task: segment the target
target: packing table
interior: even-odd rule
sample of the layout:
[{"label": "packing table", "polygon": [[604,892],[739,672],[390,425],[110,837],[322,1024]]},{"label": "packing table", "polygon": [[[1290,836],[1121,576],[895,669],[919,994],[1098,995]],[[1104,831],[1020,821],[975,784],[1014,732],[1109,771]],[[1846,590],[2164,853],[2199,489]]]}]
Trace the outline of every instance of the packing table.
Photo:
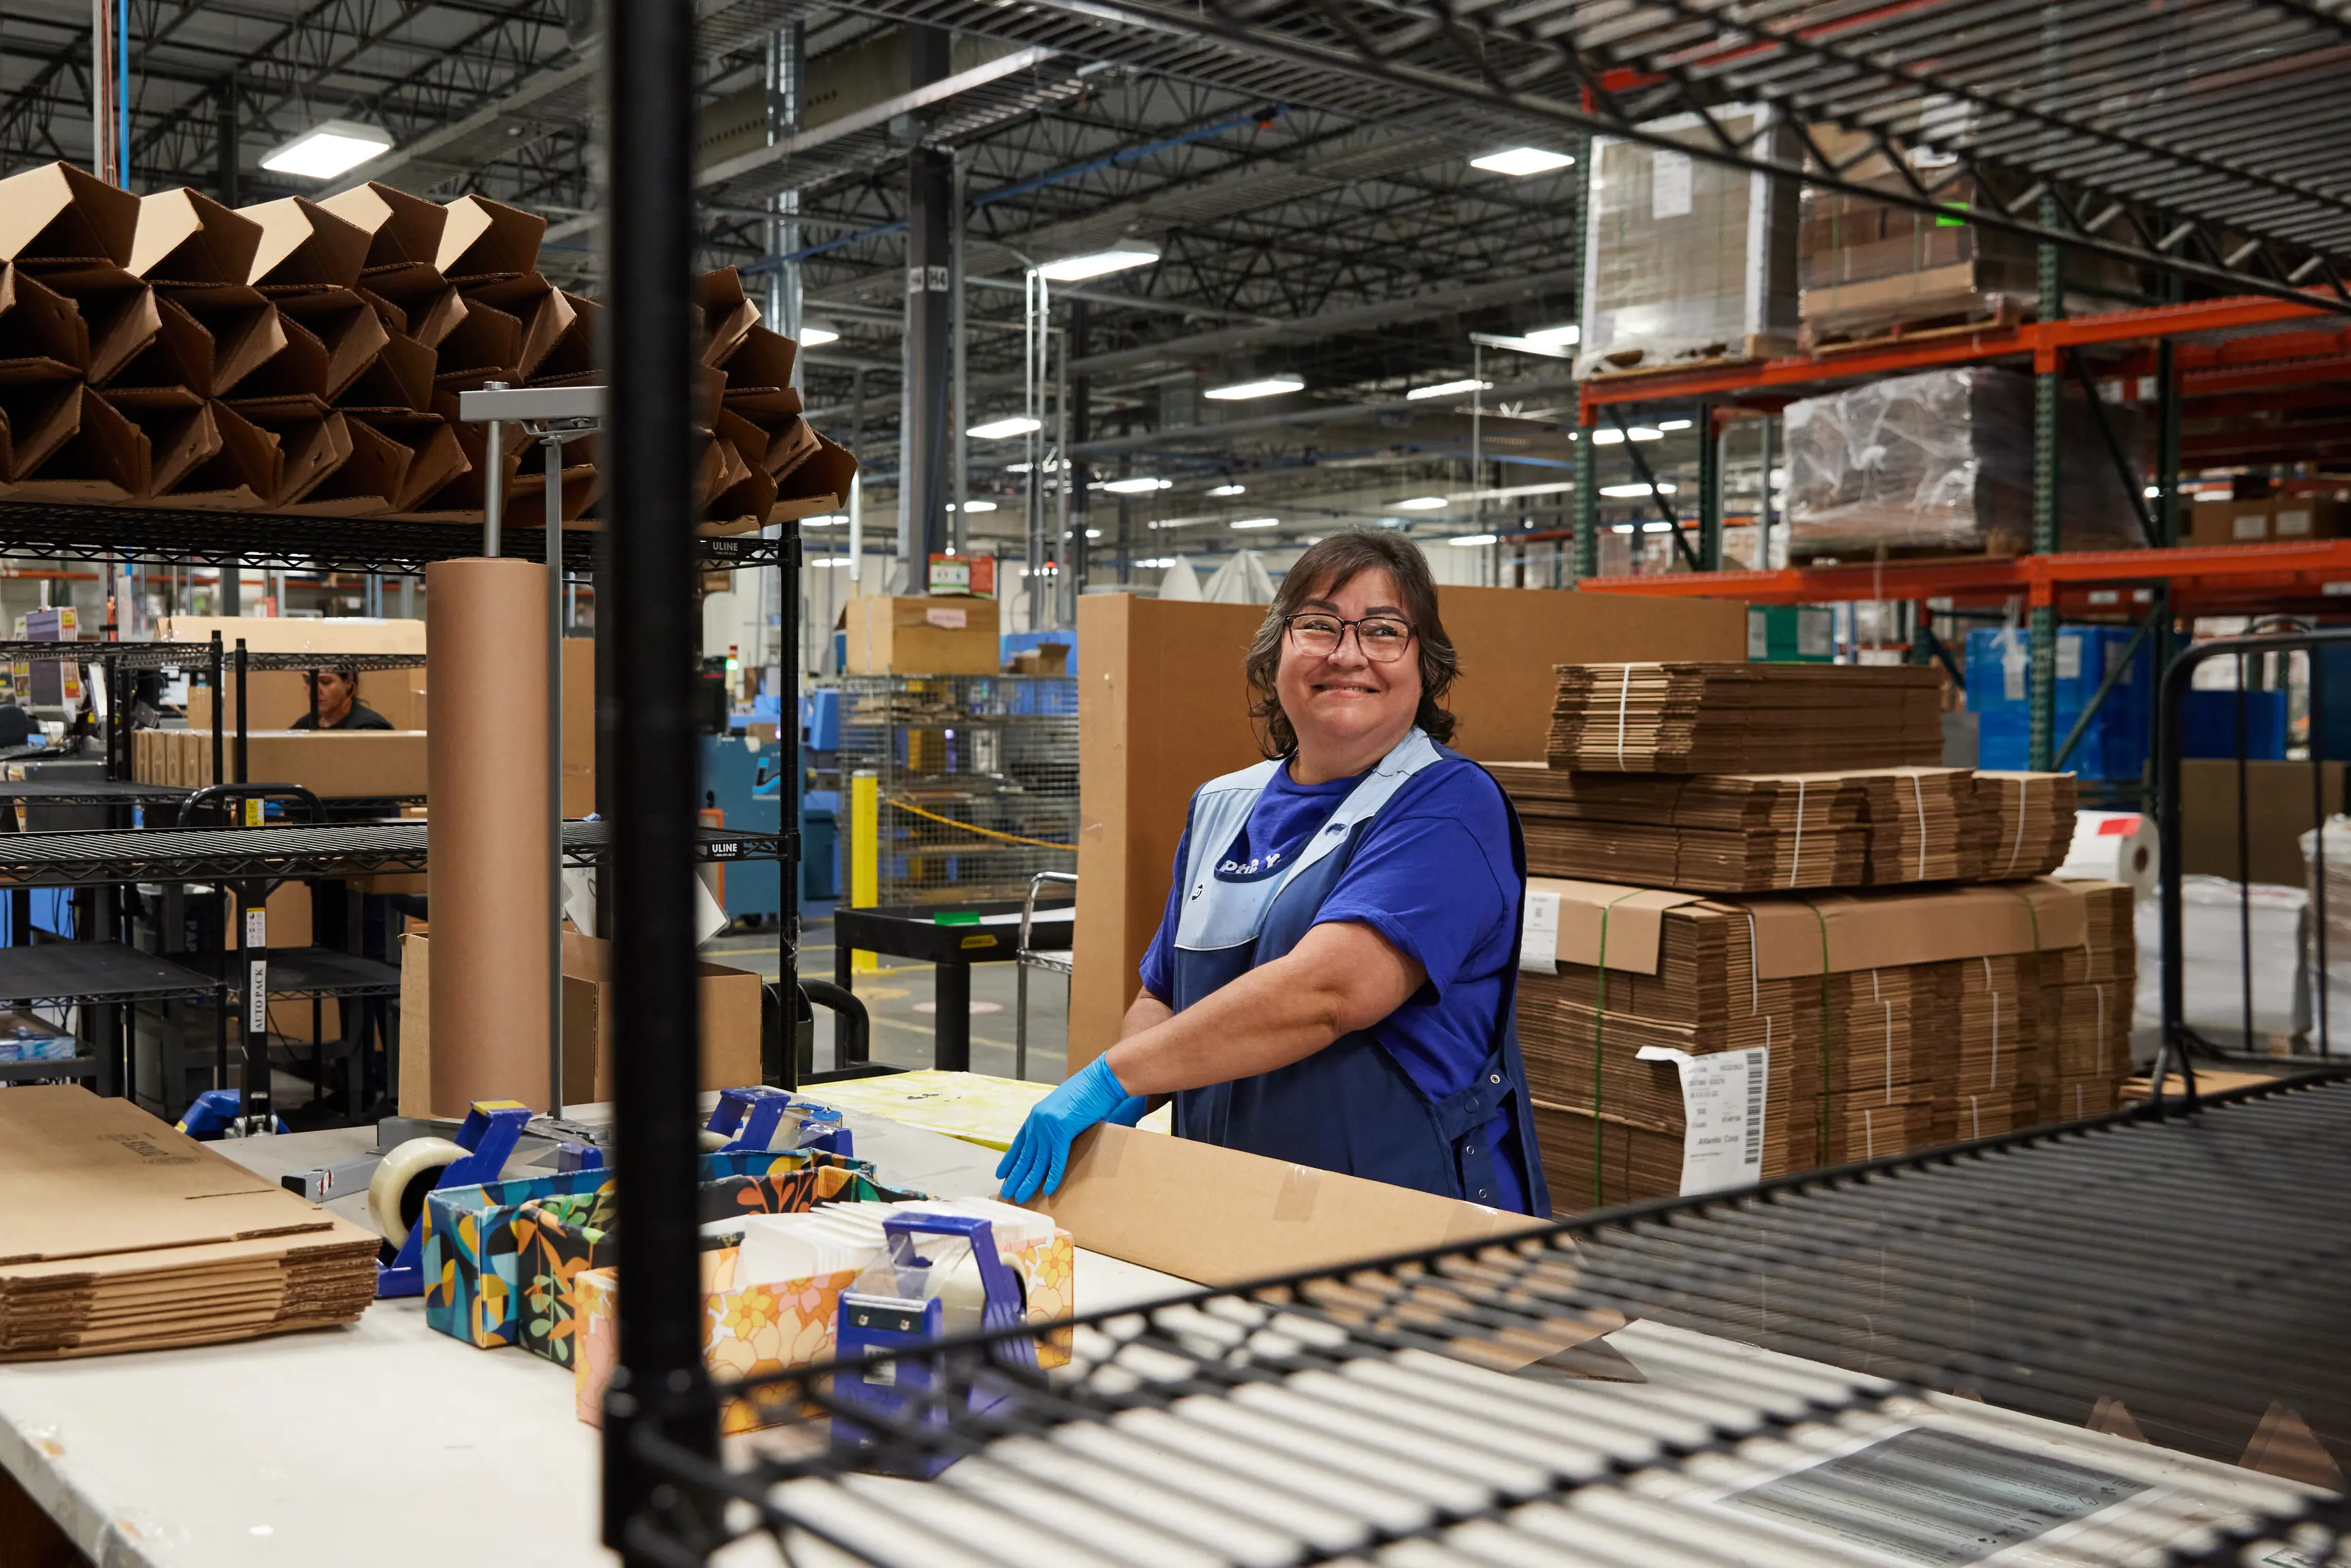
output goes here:
[{"label": "packing table", "polygon": [[[852,953],[861,950],[934,963],[935,1020],[934,1066],[943,1071],[969,1071],[970,1011],[970,966],[977,962],[1012,962],[1018,950],[1021,900],[952,905],[841,906],[834,913],[835,984],[852,989]],[[1073,904],[1040,905],[1031,925],[1031,943],[1038,947],[1069,947],[1073,930]]]},{"label": "packing table", "polygon": [[[191,1349],[0,1365],[0,1463],[102,1568],[327,1563],[403,1568],[437,1561],[589,1563],[607,1560],[598,1541],[601,1433],[573,1416],[572,1372],[518,1349],[479,1350],[426,1328],[420,1297],[376,1301],[356,1326]],[[894,1183],[942,1196],[994,1195],[995,1151],[848,1111],[858,1148]],[[223,1142],[212,1146],[249,1168],[274,1176],[354,1156],[373,1147],[373,1129],[359,1128]],[[1082,1250],[1076,1255],[1075,1297],[1082,1311],[1154,1300],[1190,1290],[1184,1281]],[[367,1225],[363,1190],[326,1206]],[[596,1124],[601,1106],[569,1108],[567,1120]],[[507,1174],[528,1174],[545,1145],[534,1145]]]}]

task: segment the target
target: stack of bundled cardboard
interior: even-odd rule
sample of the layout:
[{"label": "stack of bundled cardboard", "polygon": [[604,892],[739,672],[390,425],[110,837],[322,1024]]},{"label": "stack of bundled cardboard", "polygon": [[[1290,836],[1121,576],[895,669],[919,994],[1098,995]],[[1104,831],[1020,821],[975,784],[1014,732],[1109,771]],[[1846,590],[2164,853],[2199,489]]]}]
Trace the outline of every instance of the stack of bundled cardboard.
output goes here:
[{"label": "stack of bundled cardboard", "polygon": [[204,1343],[354,1322],[373,1299],[379,1239],[233,1164],[120,1099],[99,1099],[78,1086],[17,1087],[0,1099],[0,1360],[42,1359]]},{"label": "stack of bundled cardboard", "polygon": [[2077,881],[2065,883],[2084,899],[2087,915],[2081,945],[2043,952],[2040,967],[2043,1069],[2038,1119],[2044,1121],[2078,1119],[2114,1111],[2119,1084],[2130,1075],[2130,1040],[2136,988],[2135,891],[2129,884],[2107,881]]},{"label": "stack of bundled cardboard", "polygon": [[2078,783],[2074,774],[1981,770],[1973,777],[1979,819],[1975,855],[1962,874],[1986,880],[2021,879],[2048,874],[2065,862],[2071,850],[2078,800]]},{"label": "stack of bundled cardboard", "polygon": [[1681,662],[1643,664],[1562,665],[1547,750],[1552,767],[1622,772],[1741,773],[1780,769],[1816,770],[1937,763],[1942,751],[1938,672],[1925,666],[1847,666],[1765,663]]},{"label": "stack of bundled cardboard", "polygon": [[[458,421],[458,393],[491,383],[547,387],[599,382],[597,304],[552,286],[537,269],[544,218],[471,194],[444,205],[373,183],[318,202],[296,196],[234,211],[186,187],[138,197],[60,162],[0,180],[0,496],[16,498],[480,522],[491,464],[504,470],[507,527],[541,528],[546,513],[544,472],[526,434],[510,426],[493,455],[485,426]],[[854,460],[808,428],[789,382],[794,343],[765,329],[731,269],[703,279],[703,444],[697,492],[705,526],[736,530],[830,508],[846,490]],[[587,516],[601,492],[591,437],[568,445],[560,481],[565,521]]]},{"label": "stack of bundled cardboard", "polygon": [[1938,768],[1902,768],[1854,774],[1863,799],[1862,816],[1869,830],[1868,883],[1872,885],[1956,880],[1970,874],[1970,846],[1982,836],[1981,810],[1977,800],[1973,775],[1967,769]]},{"label": "stack of bundled cardboard", "polygon": [[2008,1130],[2031,1115],[2044,1077],[2033,955],[2084,949],[2092,902],[2072,884],[2049,882],[1876,894],[1732,899],[1537,877],[1531,879],[1518,1006],[1518,1028],[1553,1205],[1564,1212],[1682,1190],[1687,1155],[1708,1134],[1692,1123],[1683,1062],[1760,1051],[1758,1113],[1738,1125],[1753,1140],[1739,1173],[1746,1180],[1909,1152],[1947,1139]]},{"label": "stack of bundled cardboard", "polygon": [[1532,764],[1499,764],[1491,769],[1521,812],[1531,867],[1544,873],[1712,892],[1739,892],[1857,885],[1865,878],[1868,847],[1861,792],[1844,774],[1682,775],[1580,772]]}]

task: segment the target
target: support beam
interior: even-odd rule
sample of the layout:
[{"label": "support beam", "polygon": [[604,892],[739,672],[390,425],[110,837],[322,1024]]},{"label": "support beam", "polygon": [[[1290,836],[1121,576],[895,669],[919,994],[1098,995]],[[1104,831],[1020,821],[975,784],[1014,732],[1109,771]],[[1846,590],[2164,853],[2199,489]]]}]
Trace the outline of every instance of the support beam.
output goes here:
[{"label": "support beam", "polygon": [[949,545],[947,433],[951,376],[950,265],[953,216],[953,161],[946,152],[922,147],[909,155],[907,197],[911,220],[908,232],[901,461],[899,549],[907,572],[905,591],[919,593],[926,586],[928,556]]},{"label": "support beam", "polygon": [[[2036,361],[2033,436],[2032,547],[2034,555],[2053,555],[2060,547],[2059,486],[2059,425],[2065,349],[2058,348]],[[2036,771],[2051,769],[2055,744],[2054,717],[2057,620],[2054,605],[2041,604],[2032,609],[2028,703],[2029,767]],[[2063,257],[2058,246],[2044,243],[2038,247],[2038,319],[2045,324],[2063,316]],[[2043,222],[2054,222],[2055,199],[2043,198]]]}]

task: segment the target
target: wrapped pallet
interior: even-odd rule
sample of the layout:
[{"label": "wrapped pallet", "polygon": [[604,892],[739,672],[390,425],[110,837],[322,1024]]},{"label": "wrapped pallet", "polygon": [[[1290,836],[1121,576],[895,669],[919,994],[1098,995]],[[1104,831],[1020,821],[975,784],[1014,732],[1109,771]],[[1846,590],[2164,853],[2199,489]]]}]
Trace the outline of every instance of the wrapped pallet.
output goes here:
[{"label": "wrapped pallet", "polygon": [[[1804,348],[1965,324],[2005,325],[2033,317],[2038,304],[2038,246],[2024,235],[1860,193],[1807,184],[1801,194],[1799,312]],[[1907,153],[1911,171],[1897,169],[1883,152],[1867,153],[1863,135],[1823,127],[1813,131],[1813,143],[1848,182],[1892,193],[1913,191],[1913,179],[1935,180],[1937,199],[1951,207],[1971,207],[1978,197],[1973,174],[1946,172],[1953,159],[1922,145]],[[2068,314],[2098,308],[2106,294],[2127,290],[2135,281],[2126,263],[2076,251],[2064,257]]]},{"label": "wrapped pallet", "polygon": [[[1870,556],[1877,551],[1926,550],[2014,555],[2029,548],[2032,528],[2034,388],[2030,377],[2019,371],[1977,364],[1874,381],[1789,404],[1785,412],[1790,553],[1798,558]],[[2132,549],[2146,544],[2131,497],[2099,434],[2094,413],[2077,391],[2070,388],[2060,407],[2060,504],[2065,549]],[[2109,404],[2102,412],[2125,453],[2137,450],[2139,421],[2131,410]]]},{"label": "wrapped pallet", "polygon": [[[1578,377],[1708,359],[1764,357],[1793,348],[1796,322],[1796,181],[1748,172],[1667,147],[1597,136],[1591,142],[1584,260],[1586,276]],[[1715,110],[1716,121],[1755,156],[1787,158],[1793,134],[1768,108]],[[1694,115],[1658,120],[1643,128],[1695,149],[1711,150],[1719,144]]]}]

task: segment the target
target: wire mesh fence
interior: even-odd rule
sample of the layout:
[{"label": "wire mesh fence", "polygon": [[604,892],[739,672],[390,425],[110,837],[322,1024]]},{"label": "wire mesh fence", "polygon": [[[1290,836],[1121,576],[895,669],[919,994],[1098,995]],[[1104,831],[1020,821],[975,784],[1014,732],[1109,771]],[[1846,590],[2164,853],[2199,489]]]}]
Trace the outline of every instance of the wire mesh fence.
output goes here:
[{"label": "wire mesh fence", "polygon": [[1019,898],[1037,872],[1074,872],[1079,804],[1076,680],[1070,676],[850,676],[825,683],[841,692],[840,767],[844,795],[843,896],[853,904],[930,904]]}]

